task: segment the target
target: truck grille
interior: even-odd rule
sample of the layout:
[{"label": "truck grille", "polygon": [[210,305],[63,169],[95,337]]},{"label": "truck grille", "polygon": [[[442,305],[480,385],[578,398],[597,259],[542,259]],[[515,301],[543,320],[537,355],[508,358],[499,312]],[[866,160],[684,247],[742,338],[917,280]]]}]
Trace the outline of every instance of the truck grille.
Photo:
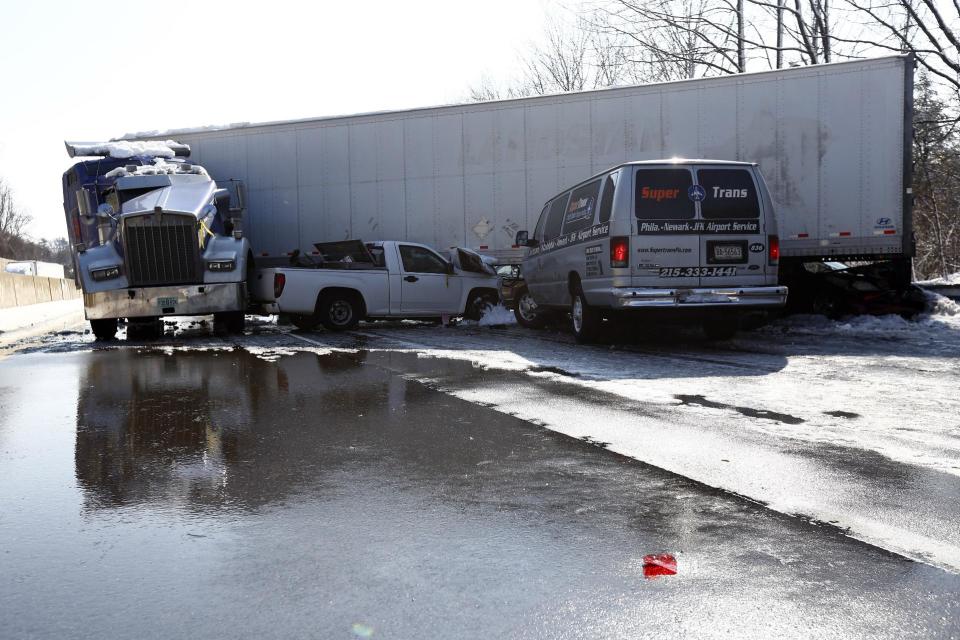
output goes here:
[{"label": "truck grille", "polygon": [[155,214],[126,218],[125,223],[125,248],[128,282],[133,286],[146,286],[194,283],[198,281],[199,265],[199,252],[196,228],[196,220],[193,216],[165,213],[161,216]]}]

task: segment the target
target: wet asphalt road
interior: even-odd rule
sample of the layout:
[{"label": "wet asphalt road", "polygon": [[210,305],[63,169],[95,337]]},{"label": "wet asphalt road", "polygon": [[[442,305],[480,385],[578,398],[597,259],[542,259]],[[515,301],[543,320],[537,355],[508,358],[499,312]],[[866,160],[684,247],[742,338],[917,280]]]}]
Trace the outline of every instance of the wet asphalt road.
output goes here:
[{"label": "wet asphalt road", "polygon": [[[511,386],[510,376],[454,361],[418,359],[415,354],[379,351],[258,357],[246,350],[180,351],[132,347],[96,350],[51,349],[0,362],[0,634],[5,638],[47,637],[578,638],[693,637],[960,637],[960,577],[847,537],[834,527],[807,522],[460,398],[430,380],[459,380],[462,386]],[[677,557],[678,575],[646,580],[642,568],[644,554],[671,553]]]}]

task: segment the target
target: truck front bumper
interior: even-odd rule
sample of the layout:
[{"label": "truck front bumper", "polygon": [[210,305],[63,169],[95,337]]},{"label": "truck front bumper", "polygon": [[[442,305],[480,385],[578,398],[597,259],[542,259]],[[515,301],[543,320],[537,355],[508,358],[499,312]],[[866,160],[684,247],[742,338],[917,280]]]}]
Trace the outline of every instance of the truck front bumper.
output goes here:
[{"label": "truck front bumper", "polygon": [[84,294],[85,315],[88,320],[187,315],[204,315],[213,313],[244,310],[246,306],[246,292],[244,282],[131,288]]},{"label": "truck front bumper", "polygon": [[785,305],[787,297],[787,286],[758,286],[754,287],[675,288],[615,288],[607,291],[612,300],[612,307],[616,309],[653,308],[720,307],[757,308],[781,307]]}]

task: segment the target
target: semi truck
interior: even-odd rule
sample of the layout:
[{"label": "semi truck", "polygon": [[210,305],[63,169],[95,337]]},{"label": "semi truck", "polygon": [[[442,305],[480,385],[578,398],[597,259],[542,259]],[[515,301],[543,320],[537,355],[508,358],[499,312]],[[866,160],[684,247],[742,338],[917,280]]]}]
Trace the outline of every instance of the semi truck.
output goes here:
[{"label": "semi truck", "polygon": [[789,286],[806,272],[803,265],[828,261],[883,261],[894,287],[909,287],[913,249],[911,170],[913,59],[905,55],[869,59],[754,73],[525,98],[416,109],[172,131],[148,139],[172,137],[191,146],[194,157],[217,179],[241,179],[248,189],[248,210],[243,225],[258,264],[282,263],[291,253],[315,254],[314,242],[354,238],[407,240],[440,248],[467,247],[505,262],[519,263],[527,249],[514,244],[516,231],[534,228],[544,202],[565,187],[626,162],[677,157],[757,162],[773,197],[780,229],[780,279]]},{"label": "semi truck", "polygon": [[247,287],[253,265],[249,240],[244,237],[238,222],[242,212],[242,186],[234,181],[226,188],[219,186],[200,165],[189,161],[190,147],[170,141],[148,142],[65,143],[70,157],[83,158],[63,173],[64,208],[78,287],[82,288],[85,314],[97,339],[110,339],[116,334],[121,318],[148,335],[161,331],[163,316],[214,314],[215,327],[222,332],[242,332],[248,300]]}]

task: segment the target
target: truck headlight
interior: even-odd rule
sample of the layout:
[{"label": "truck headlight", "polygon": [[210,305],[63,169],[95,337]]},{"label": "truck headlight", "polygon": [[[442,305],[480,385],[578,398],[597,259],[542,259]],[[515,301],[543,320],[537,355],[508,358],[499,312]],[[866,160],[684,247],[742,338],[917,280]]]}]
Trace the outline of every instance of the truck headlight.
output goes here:
[{"label": "truck headlight", "polygon": [[211,261],[207,262],[207,268],[209,271],[222,272],[235,270],[235,260],[222,260],[220,261]]},{"label": "truck headlight", "polygon": [[111,266],[111,267],[96,269],[90,271],[92,278],[96,281],[102,281],[116,278],[120,276],[120,270],[119,266]]}]

